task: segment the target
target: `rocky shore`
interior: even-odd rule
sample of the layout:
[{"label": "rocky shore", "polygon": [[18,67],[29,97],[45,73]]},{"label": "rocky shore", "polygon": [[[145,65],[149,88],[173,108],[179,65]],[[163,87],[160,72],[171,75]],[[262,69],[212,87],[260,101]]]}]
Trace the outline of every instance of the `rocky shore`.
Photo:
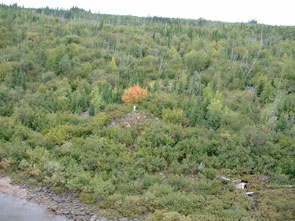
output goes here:
[{"label": "rocky shore", "polygon": [[90,209],[88,205],[73,197],[70,193],[66,193],[62,195],[60,195],[52,191],[45,187],[29,188],[24,184],[18,184],[16,183],[8,177],[0,176],[0,192],[5,194],[24,199],[28,201],[39,205],[45,208],[49,211],[57,215],[66,217],[70,220],[89,221],[105,221],[109,220],[120,221],[137,221],[140,219],[121,218],[117,218],[109,219],[103,216],[97,211]]}]

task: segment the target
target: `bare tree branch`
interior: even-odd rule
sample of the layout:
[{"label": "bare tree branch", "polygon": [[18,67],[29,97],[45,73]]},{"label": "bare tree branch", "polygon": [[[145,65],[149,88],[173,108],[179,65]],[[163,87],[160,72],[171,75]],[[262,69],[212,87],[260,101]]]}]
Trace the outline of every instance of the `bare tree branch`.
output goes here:
[{"label": "bare tree branch", "polygon": [[279,83],[277,87],[275,100],[274,103],[274,107],[272,113],[272,118],[271,122],[270,131],[273,135],[274,133],[274,128],[275,130],[274,124],[274,120],[276,113],[277,115],[277,110],[278,100],[280,99],[278,99],[280,88],[280,87],[282,80],[283,77],[285,72],[285,67],[284,67],[280,77],[280,79]]},{"label": "bare tree branch", "polygon": [[195,85],[197,81],[198,83],[199,79],[199,72],[201,71],[196,71],[198,70],[194,71],[194,75],[195,73],[194,78],[192,84],[192,86],[190,94],[189,101],[188,105],[190,105],[193,93],[195,89]]},{"label": "bare tree branch", "polygon": [[262,51],[263,43],[263,29],[261,29],[261,33],[260,46],[259,50],[256,57],[251,65],[251,66],[246,75],[246,89],[248,86],[248,77],[251,72],[253,69],[255,65],[260,57],[261,51]]}]

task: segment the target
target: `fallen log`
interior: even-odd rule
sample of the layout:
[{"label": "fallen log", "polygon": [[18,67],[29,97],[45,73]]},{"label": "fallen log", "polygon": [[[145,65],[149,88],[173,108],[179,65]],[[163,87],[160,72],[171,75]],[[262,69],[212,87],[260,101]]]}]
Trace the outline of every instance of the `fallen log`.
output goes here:
[{"label": "fallen log", "polygon": [[230,179],[223,176],[216,176],[216,178],[218,178],[228,182],[232,182]]},{"label": "fallen log", "polygon": [[267,185],[267,188],[275,189],[282,188],[295,188],[295,185],[279,185],[275,186],[271,185]]}]

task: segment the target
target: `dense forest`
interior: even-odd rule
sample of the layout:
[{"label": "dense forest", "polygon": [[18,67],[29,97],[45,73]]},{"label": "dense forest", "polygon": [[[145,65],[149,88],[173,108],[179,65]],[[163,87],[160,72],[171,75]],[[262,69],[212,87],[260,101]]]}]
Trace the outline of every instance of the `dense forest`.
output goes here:
[{"label": "dense forest", "polygon": [[[39,9],[29,9],[13,6],[0,5],[0,172],[11,175],[32,185],[46,186],[58,192],[69,191],[81,200],[99,209],[110,217],[139,217],[150,220],[295,220],[295,190],[291,188],[281,188],[269,189],[269,185],[281,187],[295,183],[295,27],[273,26],[254,23],[229,23],[209,21],[202,19],[195,20],[96,14],[77,8],[67,10],[43,8]],[[234,180],[248,180],[248,191],[258,192],[258,196],[255,200],[224,177]],[[140,91],[145,95],[137,99],[126,99]],[[132,109],[136,103],[136,112]],[[127,98],[123,99],[124,90]]]}]

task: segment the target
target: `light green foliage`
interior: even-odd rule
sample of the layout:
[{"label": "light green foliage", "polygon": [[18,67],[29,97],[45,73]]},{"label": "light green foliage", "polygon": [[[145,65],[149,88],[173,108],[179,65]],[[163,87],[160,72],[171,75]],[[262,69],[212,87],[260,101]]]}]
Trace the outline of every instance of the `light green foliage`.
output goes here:
[{"label": "light green foliage", "polygon": [[46,135],[46,137],[53,141],[54,143],[58,144],[62,144],[66,142],[70,137],[70,135],[67,129],[67,126],[62,125],[62,126],[57,127],[50,129]]},{"label": "light green foliage", "polygon": [[190,71],[193,71],[198,70],[202,71],[208,68],[210,64],[210,55],[208,54],[203,50],[197,51],[193,49],[193,50],[186,54],[187,65],[188,65]]},{"label": "light green foliage", "polygon": [[224,101],[223,94],[219,91],[214,92],[212,89],[211,84],[207,84],[209,85],[204,89],[204,96],[202,104],[198,103],[197,105],[201,105],[206,113],[202,113],[202,110],[199,108],[193,111],[199,111],[206,119],[209,126],[215,129],[219,128],[221,124],[225,114],[229,111],[227,107],[224,105]]},{"label": "light green foliage", "polygon": [[173,212],[165,212],[165,209],[164,211],[156,210],[155,213],[148,215],[147,219],[145,220],[150,221],[156,220],[159,221],[161,220],[166,221],[190,221],[191,219],[180,214],[180,213],[172,211]]},{"label": "light green foliage", "polygon": [[184,111],[179,109],[169,110],[171,109],[164,109],[162,115],[163,120],[164,120],[171,123],[178,124],[185,124],[187,120],[186,121],[186,117]]},{"label": "light green foliage", "polygon": [[222,96],[217,90],[217,92],[214,98],[211,99],[209,104],[207,107],[207,116],[208,124],[212,127],[216,129],[220,126],[222,118],[223,113],[226,111],[223,105],[223,101]]},{"label": "light green foliage", "polygon": [[47,63],[47,66],[49,70],[55,71],[56,74],[60,74],[64,71],[66,70],[64,68],[68,60],[63,58],[63,57],[65,53],[63,48],[59,47],[55,49],[51,49],[49,52],[49,55]]},{"label": "light green foliage", "polygon": [[11,63],[5,62],[7,63],[4,63],[0,64],[0,80],[2,81],[6,81],[7,78],[8,80],[11,74],[12,74],[13,68]]},{"label": "light green foliage", "polygon": [[98,88],[99,87],[94,87],[96,88],[92,89],[91,93],[91,97],[90,104],[93,106],[95,114],[96,113],[98,112],[105,107],[105,103],[101,94]]}]

